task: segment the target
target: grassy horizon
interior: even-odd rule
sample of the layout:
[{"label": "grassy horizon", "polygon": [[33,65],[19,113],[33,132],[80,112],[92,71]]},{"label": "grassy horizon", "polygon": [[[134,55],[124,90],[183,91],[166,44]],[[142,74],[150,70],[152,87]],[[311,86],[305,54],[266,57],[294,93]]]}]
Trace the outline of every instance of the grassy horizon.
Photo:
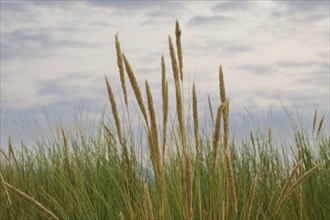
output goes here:
[{"label": "grassy horizon", "polygon": [[[213,112],[211,106],[208,110],[213,123],[208,133],[204,133],[198,113],[197,91],[194,82],[189,96],[191,99],[190,106],[183,105],[183,94],[184,75],[180,25],[176,21],[175,42],[169,35],[169,47],[171,60],[166,62],[163,56],[160,60],[161,70],[162,108],[161,117],[157,118],[151,91],[147,79],[143,84],[136,81],[135,75],[126,55],[121,51],[118,35],[115,35],[117,60],[123,95],[122,108],[117,103],[119,98],[114,96],[110,81],[105,76],[106,88],[112,113],[110,123],[102,116],[95,133],[86,133],[81,129],[67,131],[59,124],[55,129],[57,134],[51,139],[44,139],[31,149],[23,144],[17,151],[8,138],[8,152],[0,148],[0,213],[1,219],[171,219],[330,219],[330,138],[324,130],[324,117],[319,118],[316,111],[313,119],[312,138],[292,120],[293,139],[288,143],[277,144],[271,129],[263,131],[251,129],[249,140],[238,140],[230,135],[230,104],[225,88],[224,72],[221,65],[218,72],[219,82],[219,100],[217,104],[217,111]],[[139,133],[133,129],[127,94],[127,78],[134,93],[139,113]],[[171,63],[174,81],[175,97],[169,97],[167,75],[165,65]],[[169,98],[175,98],[175,112],[169,112]],[[118,109],[123,109],[124,121]]]}]

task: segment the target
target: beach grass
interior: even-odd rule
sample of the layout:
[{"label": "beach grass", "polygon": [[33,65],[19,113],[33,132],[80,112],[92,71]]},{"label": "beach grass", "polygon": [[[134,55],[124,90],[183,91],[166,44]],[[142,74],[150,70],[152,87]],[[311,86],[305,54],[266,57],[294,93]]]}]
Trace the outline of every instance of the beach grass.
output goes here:
[{"label": "beach grass", "polygon": [[[219,98],[217,111],[214,119],[210,107],[210,116],[213,122],[209,126],[209,134],[202,133],[198,109],[197,92],[194,81],[191,93],[186,97],[191,97],[191,107],[184,106],[183,97],[184,70],[181,43],[181,29],[177,20],[175,29],[176,51],[169,35],[169,48],[170,60],[166,62],[162,56],[159,75],[162,94],[162,114],[157,118],[151,89],[147,80],[142,90],[143,83],[137,81],[128,59],[121,51],[118,34],[115,37],[119,75],[125,103],[122,109],[128,110],[118,113],[118,104],[120,100],[114,96],[108,77],[105,78],[104,92],[108,93],[112,114],[109,121],[102,117],[95,133],[86,133],[81,130],[69,131],[59,125],[53,138],[44,139],[33,146],[13,146],[9,136],[8,146],[0,146],[0,219],[225,219],[330,219],[330,139],[323,126],[324,118],[319,119],[316,111],[313,122],[312,139],[306,130],[297,126],[292,122],[293,139],[279,145],[269,131],[251,130],[249,139],[238,140],[230,135],[230,101],[225,90],[225,72],[221,66],[215,72],[215,79],[219,77]],[[124,77],[128,78],[138,106],[141,138],[137,138],[133,130],[127,131],[127,127],[122,119],[122,114],[129,114],[127,91],[128,87]],[[168,82],[165,70],[165,63],[170,63],[173,72],[175,95],[175,112],[169,112]],[[189,115],[193,115],[193,123],[185,123]]]}]

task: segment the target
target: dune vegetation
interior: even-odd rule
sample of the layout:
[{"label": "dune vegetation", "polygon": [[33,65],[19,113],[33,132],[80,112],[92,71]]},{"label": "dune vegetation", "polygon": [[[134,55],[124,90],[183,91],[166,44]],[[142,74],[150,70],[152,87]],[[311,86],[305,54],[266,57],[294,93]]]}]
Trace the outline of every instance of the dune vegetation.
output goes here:
[{"label": "dune vegetation", "polygon": [[[250,139],[238,141],[229,135],[230,104],[225,88],[223,69],[215,70],[215,75],[219,80],[219,99],[210,104],[218,106],[216,112],[208,111],[212,120],[208,133],[201,132],[202,128],[198,108],[197,92],[194,82],[188,96],[191,97],[190,106],[183,104],[183,89],[184,77],[180,27],[177,20],[175,31],[175,41],[168,37],[171,70],[174,80],[175,98],[175,112],[169,112],[169,92],[164,56],[160,60],[161,73],[159,73],[162,105],[160,110],[155,109],[152,93],[148,81],[142,86],[136,79],[126,54],[121,51],[118,35],[114,37],[123,101],[120,106],[119,97],[115,97],[109,78],[105,77],[105,90],[108,94],[112,115],[107,116],[112,120],[106,121],[103,115],[95,132],[87,133],[82,130],[68,131],[59,125],[53,138],[45,138],[34,146],[13,146],[9,137],[8,146],[0,148],[0,219],[245,219],[330,219],[330,139],[324,128],[324,119],[315,114],[311,139],[304,129],[301,129],[292,122],[294,138],[286,144],[276,145],[270,131],[250,131]],[[128,97],[127,89],[132,89],[138,113],[139,132],[133,129],[129,106],[131,101]]]}]

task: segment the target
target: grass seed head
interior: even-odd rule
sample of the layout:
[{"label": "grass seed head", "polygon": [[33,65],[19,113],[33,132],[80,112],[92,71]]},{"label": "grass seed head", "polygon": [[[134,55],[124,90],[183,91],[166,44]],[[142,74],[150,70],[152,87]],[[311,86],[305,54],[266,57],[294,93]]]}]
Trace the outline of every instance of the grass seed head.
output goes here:
[{"label": "grass seed head", "polygon": [[177,49],[179,65],[180,73],[180,78],[182,82],[183,80],[183,58],[182,53],[181,36],[181,32],[179,24],[179,22],[180,21],[176,20],[176,31],[175,29],[176,41]]},{"label": "grass seed head", "polygon": [[124,100],[127,107],[128,103],[127,93],[125,79],[124,66],[121,49],[120,47],[120,43],[118,37],[118,32],[115,36],[115,43],[117,58],[117,65],[119,70],[120,78],[122,89],[124,96]]},{"label": "grass seed head", "polygon": [[200,154],[199,153],[199,143],[198,126],[198,113],[197,98],[195,86],[195,82],[193,83],[192,94],[193,113],[194,127],[195,144],[196,150],[196,155]]},{"label": "grass seed head", "polygon": [[152,205],[149,192],[146,183],[144,186],[144,195],[145,203],[146,215],[146,219],[149,220],[153,220],[154,218],[153,212]]},{"label": "grass seed head", "polygon": [[137,82],[133,71],[130,65],[128,60],[127,59],[123,53],[123,58],[126,70],[128,76],[133,90],[139,106],[145,120],[147,126],[149,125],[147,117],[147,113],[146,110],[141,93],[140,88]]}]

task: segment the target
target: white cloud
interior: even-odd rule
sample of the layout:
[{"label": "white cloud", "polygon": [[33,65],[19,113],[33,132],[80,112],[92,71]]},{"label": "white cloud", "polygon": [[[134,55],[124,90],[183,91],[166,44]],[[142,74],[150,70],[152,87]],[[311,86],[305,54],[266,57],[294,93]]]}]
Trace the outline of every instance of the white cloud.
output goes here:
[{"label": "white cloud", "polygon": [[[120,88],[114,44],[114,35],[118,31],[123,52],[127,55],[140,85],[143,86],[145,78],[150,81],[155,95],[159,95],[160,63],[161,54],[165,55],[169,82],[171,87],[172,79],[167,38],[169,34],[174,35],[174,24],[177,17],[181,23],[184,60],[184,73],[186,88],[195,76],[197,88],[201,95],[201,107],[203,109],[206,93],[218,95],[217,73],[220,63],[224,68],[228,93],[231,98],[233,111],[237,113],[240,104],[248,106],[255,102],[262,110],[279,103],[277,98],[268,99],[259,94],[265,89],[271,94],[278,95],[292,105],[303,103],[302,111],[312,108],[330,109],[325,101],[328,97],[329,83],[325,83],[329,76],[329,54],[327,50],[329,46],[329,11],[323,9],[330,3],[318,2],[314,4],[294,1],[240,2],[183,2],[167,1],[154,3],[145,1],[113,2],[104,1],[50,2],[29,1],[31,2],[1,2],[1,84],[2,107],[6,111],[21,111],[38,108],[44,103],[60,112],[68,112],[81,102],[94,106],[100,103],[100,109],[107,100],[106,95],[100,95],[104,89],[103,75],[108,75],[114,88]],[[87,77],[74,75],[78,73],[87,74]],[[291,91],[296,97],[286,96]],[[270,74],[248,74],[257,72]]]}]

